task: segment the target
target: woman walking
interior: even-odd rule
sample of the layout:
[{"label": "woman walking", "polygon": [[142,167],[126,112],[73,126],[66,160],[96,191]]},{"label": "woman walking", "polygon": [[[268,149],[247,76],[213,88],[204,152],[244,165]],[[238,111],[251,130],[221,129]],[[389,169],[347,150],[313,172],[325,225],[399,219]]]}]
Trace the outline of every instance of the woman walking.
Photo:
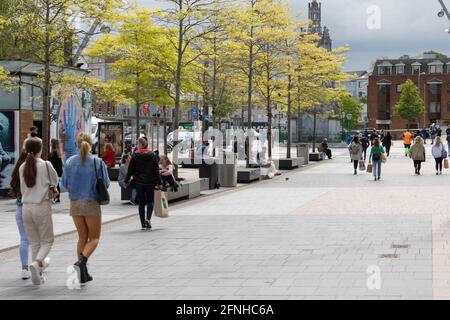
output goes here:
[{"label": "woman walking", "polygon": [[392,137],[390,132],[388,131],[384,137],[382,141],[383,148],[384,146],[386,151],[388,158],[390,155],[390,151],[392,144]]},{"label": "woman walking", "polygon": [[[62,178],[63,166],[62,157],[61,153],[60,144],[59,140],[55,139],[51,139],[51,154],[48,160],[50,161],[58,176],[58,178]],[[56,203],[60,203],[60,187],[58,182],[57,188],[58,192],[58,196],[57,197],[54,201]]]},{"label": "woman walking", "polygon": [[436,175],[442,175],[442,169],[443,165],[442,164],[444,159],[447,158],[447,151],[445,148],[441,137],[437,137],[435,140],[435,143],[432,148],[432,155],[435,159]]},{"label": "woman walking", "polygon": [[417,136],[414,140],[414,145],[411,147],[410,152],[410,156],[414,162],[415,172],[416,175],[420,175],[421,166],[422,162],[426,162],[426,151],[424,146],[424,142],[422,138],[423,137]]},{"label": "woman walking", "polygon": [[74,265],[78,275],[80,283],[84,284],[89,281],[93,280],[88,271],[87,266],[87,262],[97,247],[99,242],[101,230],[101,208],[97,198],[98,198],[96,186],[97,178],[102,178],[105,185],[108,189],[110,182],[106,166],[103,161],[97,159],[91,154],[92,146],[91,136],[87,133],[80,133],[77,138],[77,147],[79,150],[79,154],[72,156],[66,161],[63,172],[62,185],[69,191],[70,207],[70,213],[78,233],[77,254],[77,261]]},{"label": "woman walking", "polygon": [[361,144],[358,136],[355,136],[352,141],[348,148],[349,150],[351,159],[353,163],[354,171],[354,175],[357,175],[357,171],[359,163],[359,161],[363,159],[362,158],[363,148]]},{"label": "woman walking", "polygon": [[23,219],[23,208],[21,195],[20,190],[20,182],[19,169],[21,165],[25,162],[27,156],[27,152],[22,152],[19,157],[15,166],[12,173],[10,187],[10,195],[16,199],[16,222],[18,227],[20,238],[19,252],[22,268],[21,277],[24,281],[30,278],[28,263],[29,255],[29,243],[27,235],[25,229]]},{"label": "woman walking", "polygon": [[386,153],[382,145],[381,147],[381,143],[379,138],[375,138],[373,141],[373,145],[369,156],[369,163],[373,163],[373,171],[374,179],[375,181],[380,180],[381,176],[381,166],[383,158],[383,154]]},{"label": "woman walking", "polygon": [[33,284],[39,285],[45,282],[43,275],[45,267],[45,261],[52,247],[54,240],[52,213],[51,204],[49,194],[56,191],[55,187],[58,181],[58,177],[50,162],[41,160],[42,147],[42,143],[40,139],[34,138],[29,138],[24,146],[27,154],[25,162],[19,167],[20,185],[23,207],[23,220],[26,233],[28,237],[31,249],[33,262],[30,266],[31,277]]}]

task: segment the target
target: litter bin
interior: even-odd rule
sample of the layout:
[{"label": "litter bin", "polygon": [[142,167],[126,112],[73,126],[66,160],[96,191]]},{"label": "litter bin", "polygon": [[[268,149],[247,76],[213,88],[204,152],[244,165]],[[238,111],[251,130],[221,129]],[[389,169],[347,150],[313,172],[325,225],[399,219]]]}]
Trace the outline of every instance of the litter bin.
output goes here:
[{"label": "litter bin", "polygon": [[211,164],[205,163],[203,159],[201,164],[199,166],[199,178],[208,178],[209,180],[209,188],[210,190],[219,188],[219,167],[218,165],[215,161]]},{"label": "litter bin", "polygon": [[219,182],[220,186],[225,187],[237,187],[237,154],[233,153],[226,153],[222,156],[224,157],[223,164],[219,164]]},{"label": "litter bin", "polygon": [[309,162],[309,152],[310,148],[309,144],[298,144],[297,147],[297,157],[300,158],[304,158],[304,163],[306,166]]}]

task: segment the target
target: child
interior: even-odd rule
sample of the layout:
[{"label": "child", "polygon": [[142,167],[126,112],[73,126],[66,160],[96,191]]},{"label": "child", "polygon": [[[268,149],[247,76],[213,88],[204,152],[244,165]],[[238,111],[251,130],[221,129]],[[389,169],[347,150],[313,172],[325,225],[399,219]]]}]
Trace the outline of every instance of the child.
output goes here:
[{"label": "child", "polygon": [[165,191],[169,187],[171,187],[174,192],[178,192],[178,187],[173,176],[173,167],[170,160],[166,155],[162,155],[161,157],[160,155],[160,160],[159,165],[161,178],[163,183],[163,187]]}]

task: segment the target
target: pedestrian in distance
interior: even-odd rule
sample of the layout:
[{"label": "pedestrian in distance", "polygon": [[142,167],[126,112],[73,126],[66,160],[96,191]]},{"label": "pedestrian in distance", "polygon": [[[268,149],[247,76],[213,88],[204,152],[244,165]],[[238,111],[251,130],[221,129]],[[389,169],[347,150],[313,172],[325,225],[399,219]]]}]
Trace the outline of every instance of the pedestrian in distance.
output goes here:
[{"label": "pedestrian in distance", "polygon": [[32,256],[32,262],[30,266],[31,277],[33,284],[40,285],[44,283],[46,279],[43,275],[44,270],[48,265],[48,255],[51,250],[54,240],[54,236],[52,216],[51,200],[49,196],[51,190],[57,192],[55,188],[58,181],[58,177],[56,172],[50,162],[41,159],[42,149],[42,143],[40,139],[34,138],[29,138],[25,145],[25,150],[27,154],[25,162],[19,167],[20,185],[23,207],[23,221],[30,245]]},{"label": "pedestrian in distance", "polygon": [[350,152],[351,156],[351,159],[353,163],[354,171],[354,175],[357,175],[357,172],[359,163],[363,158],[362,153],[363,155],[363,148],[361,144],[358,136],[355,136],[352,141],[348,148]]},{"label": "pedestrian in distance", "polygon": [[[437,132],[435,124],[432,124],[430,127],[431,144],[433,145],[434,143],[435,137],[436,139]],[[450,130],[450,125],[449,128]]]},{"label": "pedestrian in distance", "polygon": [[141,224],[141,230],[149,230],[152,228],[151,221],[154,205],[154,196],[155,188],[161,187],[162,183],[159,171],[159,165],[155,154],[148,149],[148,141],[141,137],[138,141],[138,148],[133,155],[128,168],[128,172],[125,181],[125,186],[128,186],[131,178],[135,181],[137,193],[139,201],[139,213]]},{"label": "pedestrian in distance", "polygon": [[324,138],[320,146],[323,153],[324,152],[327,156],[330,161],[332,158],[332,152],[328,145],[328,140],[325,138]]},{"label": "pedestrian in distance", "polygon": [[379,138],[379,136],[376,130],[377,129],[373,129],[372,133],[370,134],[370,138],[371,146],[373,146],[374,142],[375,139],[378,138]]},{"label": "pedestrian in distance", "polygon": [[385,151],[383,147],[379,138],[375,138],[377,139],[374,139],[373,144],[369,157],[369,163],[373,163],[373,170],[374,180],[376,181],[381,179],[381,168],[383,160],[383,155]]},{"label": "pedestrian in distance", "polygon": [[420,174],[422,163],[426,161],[426,152],[424,144],[423,138],[419,136],[414,139],[414,144],[411,148],[410,152],[410,156],[413,161],[416,175],[420,175]]},{"label": "pedestrian in distance", "polygon": [[74,265],[79,281],[82,285],[94,279],[89,273],[87,266],[88,259],[92,256],[98,245],[100,240],[102,215],[100,204],[98,200],[97,182],[100,178],[107,189],[109,188],[110,182],[106,166],[103,161],[99,160],[91,154],[92,148],[91,134],[81,132],[77,137],[76,143],[79,152],[68,159],[64,166],[62,182],[63,187],[68,191],[70,202],[70,214],[77,230],[78,236],[76,255],[76,261]]},{"label": "pedestrian in distance", "polygon": [[26,161],[27,153],[23,151],[20,155],[16,163],[11,176],[10,191],[10,195],[16,199],[16,222],[18,229],[20,238],[19,251],[20,258],[22,269],[21,273],[21,277],[24,281],[30,278],[29,265],[28,266],[29,256],[29,243],[27,235],[25,229],[23,219],[23,209],[22,198],[20,188],[20,182],[19,169],[21,165]]},{"label": "pedestrian in distance", "polygon": [[102,155],[102,159],[106,165],[106,166],[110,168],[114,168],[116,165],[115,155],[115,151],[112,144],[111,143],[107,143],[104,148],[104,151]]},{"label": "pedestrian in distance", "polygon": [[369,139],[365,136],[363,135],[361,139],[360,138],[360,142],[362,146],[364,156],[364,160],[366,160],[367,156],[367,150],[369,147]]},{"label": "pedestrian in distance", "polygon": [[130,203],[134,205],[137,204],[137,198],[136,200],[137,195],[136,190],[133,179],[127,188],[125,186],[125,179],[128,172],[129,165],[131,161],[131,154],[127,153],[122,156],[122,157],[119,170],[118,183],[121,188],[125,190],[125,192],[130,192],[131,190],[130,199]]},{"label": "pedestrian in distance", "polygon": [[405,157],[409,157],[407,156],[409,155],[412,142],[412,135],[409,129],[407,129],[407,130],[403,135],[403,142],[405,150]]},{"label": "pedestrian in distance", "polygon": [[424,141],[424,144],[427,144],[426,141],[429,135],[428,131],[426,127],[425,127],[421,130],[420,134]]},{"label": "pedestrian in distance", "polygon": [[390,150],[392,145],[392,136],[390,132],[387,132],[382,140],[382,144],[386,151],[388,158],[390,154]]},{"label": "pedestrian in distance", "polygon": [[[48,159],[57,173],[59,180],[62,176],[63,170],[62,151],[61,153],[60,143],[59,140],[55,139],[51,139],[51,153]],[[60,191],[61,193],[60,187],[58,182],[57,189],[58,191],[58,195],[53,202],[56,203],[60,203]]]},{"label": "pedestrian in distance", "polygon": [[446,137],[448,149],[446,150],[450,150],[450,124],[446,130]]},{"label": "pedestrian in distance", "polygon": [[436,175],[442,175],[443,160],[447,158],[448,154],[442,141],[441,137],[437,137],[435,141],[435,143],[432,148],[432,155],[435,159]]}]

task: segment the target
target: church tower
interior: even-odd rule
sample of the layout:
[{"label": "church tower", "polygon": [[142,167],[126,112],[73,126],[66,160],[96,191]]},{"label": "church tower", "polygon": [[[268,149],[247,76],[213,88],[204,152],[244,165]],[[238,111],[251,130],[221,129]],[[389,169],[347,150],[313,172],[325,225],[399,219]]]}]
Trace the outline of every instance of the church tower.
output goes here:
[{"label": "church tower", "polygon": [[309,32],[318,34],[320,37],[318,44],[321,47],[329,51],[333,50],[332,49],[332,41],[330,35],[329,29],[325,26],[322,30],[321,9],[321,4],[316,0],[314,0],[308,4],[308,17],[311,22],[309,28]]},{"label": "church tower", "polygon": [[317,0],[313,0],[312,2],[308,4],[309,8],[309,19],[311,22],[310,31],[313,33],[321,34],[322,33],[321,22],[321,3],[318,3]]}]

